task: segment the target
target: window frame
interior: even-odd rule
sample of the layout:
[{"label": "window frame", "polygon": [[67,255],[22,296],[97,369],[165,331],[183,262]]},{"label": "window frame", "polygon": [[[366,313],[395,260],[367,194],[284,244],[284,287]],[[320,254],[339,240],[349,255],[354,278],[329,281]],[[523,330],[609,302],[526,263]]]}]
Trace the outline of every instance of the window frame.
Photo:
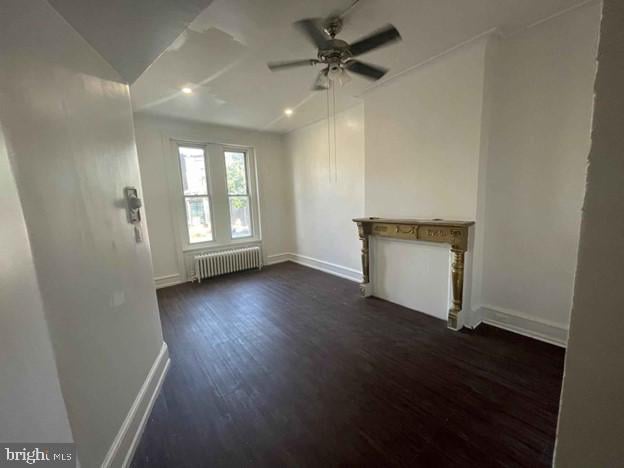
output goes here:
[{"label": "window frame", "polygon": [[[217,143],[208,140],[192,139],[169,136],[171,156],[168,160],[167,183],[169,187],[169,201],[175,220],[173,228],[177,247],[178,262],[186,271],[189,257],[193,252],[204,251],[208,252],[235,246],[262,245],[262,223],[259,196],[259,177],[256,163],[255,150],[253,146]],[[184,191],[182,181],[179,147],[198,147],[204,150],[206,176],[213,236],[212,240],[199,243],[190,243],[187,222]],[[246,165],[247,187],[250,205],[252,237],[231,238],[231,219],[229,209],[229,196],[227,186],[227,175],[225,167],[225,151],[240,152],[246,153]]]},{"label": "window frame", "polygon": [[[254,201],[251,188],[250,165],[249,149],[240,147],[230,146],[223,146],[223,160],[225,165],[226,152],[243,154],[244,158],[244,166],[246,193],[244,194],[230,194],[229,190],[228,181],[227,164],[225,167],[225,177],[226,191],[228,214],[230,239],[232,242],[255,238],[255,219],[256,215],[254,208]],[[231,216],[231,208],[230,201],[232,197],[247,197],[250,219],[250,234],[246,236],[234,237],[232,233],[231,225],[232,221]]]},{"label": "window frame", "polygon": [[[185,244],[186,248],[194,248],[198,246],[215,244],[216,238],[214,212],[214,206],[212,193],[211,172],[207,156],[208,154],[206,145],[176,141],[175,144],[178,170],[179,194],[181,194],[182,204],[182,212],[184,224],[183,226],[185,234]],[[197,148],[203,150],[204,164],[204,168],[206,184],[206,195],[185,195],[183,177],[180,156],[180,148]],[[211,235],[212,239],[206,241],[196,242],[191,242],[188,224],[188,215],[186,207],[186,200],[190,198],[204,198],[205,196],[208,200],[209,211],[210,217]]]}]

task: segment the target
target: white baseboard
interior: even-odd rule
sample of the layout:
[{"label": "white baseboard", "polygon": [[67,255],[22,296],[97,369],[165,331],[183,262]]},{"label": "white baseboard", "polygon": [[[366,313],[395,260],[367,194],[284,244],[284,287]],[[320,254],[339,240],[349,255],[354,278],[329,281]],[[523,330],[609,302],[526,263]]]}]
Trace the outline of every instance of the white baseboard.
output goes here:
[{"label": "white baseboard", "polygon": [[286,253],[278,253],[280,254],[275,254],[267,256],[267,260],[264,265],[271,265],[285,262],[290,261],[290,255],[292,254]]},{"label": "white baseboard", "polygon": [[529,337],[565,348],[567,345],[568,329],[560,324],[529,316],[522,312],[511,310],[489,305],[484,305],[480,307],[481,322],[487,324],[513,332]]},{"label": "white baseboard", "polygon": [[115,438],[102,464],[102,468],[125,467],[129,466],[152,409],[170,365],[170,360],[167,345],[163,342],[161,349],[135,399]]},{"label": "white baseboard", "polygon": [[[565,348],[567,344],[568,329],[560,324],[533,317],[521,312],[502,308],[490,305],[485,305],[476,308],[471,315],[470,320],[464,325],[470,328],[476,328],[482,323],[490,325]],[[295,253],[282,253],[268,256],[267,265],[275,264],[289,261],[357,282],[362,282],[362,277],[360,271],[325,261]]]},{"label": "white baseboard", "polygon": [[175,274],[163,275],[165,276],[154,277],[154,281],[156,289],[158,289],[175,285],[183,283],[184,281],[179,273],[173,273]]},{"label": "white baseboard", "polygon": [[346,279],[356,282],[362,282],[362,273],[358,270],[322,260],[307,256],[295,253],[289,253],[291,261],[298,264],[312,268]]},{"label": "white baseboard", "polygon": [[362,282],[362,273],[358,270],[322,260],[296,253],[286,252],[278,254],[267,256],[268,265],[280,263],[288,261],[315,269],[343,278],[356,282]]}]

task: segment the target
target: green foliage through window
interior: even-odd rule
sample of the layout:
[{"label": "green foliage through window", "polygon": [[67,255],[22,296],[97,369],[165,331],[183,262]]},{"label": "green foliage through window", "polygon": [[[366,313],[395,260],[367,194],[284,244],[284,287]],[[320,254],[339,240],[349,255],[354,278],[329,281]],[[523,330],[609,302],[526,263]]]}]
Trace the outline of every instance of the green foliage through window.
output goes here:
[{"label": "green foliage through window", "polygon": [[247,181],[246,168],[245,153],[231,152],[225,152],[225,157],[228,193],[230,195],[247,195]]}]

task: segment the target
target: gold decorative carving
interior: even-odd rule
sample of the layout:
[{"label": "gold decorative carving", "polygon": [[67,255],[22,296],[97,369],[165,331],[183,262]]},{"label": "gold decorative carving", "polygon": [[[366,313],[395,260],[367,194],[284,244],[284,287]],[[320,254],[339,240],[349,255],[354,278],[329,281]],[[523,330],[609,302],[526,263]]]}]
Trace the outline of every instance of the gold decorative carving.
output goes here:
[{"label": "gold decorative carving", "polygon": [[360,288],[363,296],[367,296],[367,287],[369,283],[369,235],[371,231],[371,225],[364,223],[357,223],[359,237],[362,243],[361,252],[362,276],[363,277],[361,286]]},{"label": "gold decorative carving", "polygon": [[366,236],[361,239],[362,243],[361,253],[362,271],[363,279],[363,283],[369,283],[369,241],[368,236]]},{"label": "gold decorative carving", "polygon": [[448,328],[458,331],[461,327],[460,316],[463,303],[464,265],[466,251],[468,247],[468,229],[475,223],[468,221],[449,221],[437,219],[433,220],[405,219],[357,218],[353,220],[357,224],[359,237],[362,242],[361,257],[362,262],[363,280],[360,287],[363,296],[371,296],[372,286],[370,280],[370,268],[369,235],[375,235],[393,238],[450,244],[451,250],[451,267],[452,303],[448,318]]},{"label": "gold decorative carving", "polygon": [[465,251],[453,248],[452,247],[451,252],[452,259],[451,264],[452,296],[452,305],[449,311],[448,323],[448,327],[454,330],[459,330],[458,319],[462,309],[463,295],[464,271],[464,263]]},{"label": "gold decorative carving", "polygon": [[396,234],[416,234],[417,230],[417,226],[406,226],[396,225],[395,230]]}]

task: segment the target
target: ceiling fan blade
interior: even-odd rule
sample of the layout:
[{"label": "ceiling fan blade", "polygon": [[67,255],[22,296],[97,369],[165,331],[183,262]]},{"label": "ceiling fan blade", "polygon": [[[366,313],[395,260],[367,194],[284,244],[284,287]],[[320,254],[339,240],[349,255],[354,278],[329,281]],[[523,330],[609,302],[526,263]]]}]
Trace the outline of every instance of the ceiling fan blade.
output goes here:
[{"label": "ceiling fan blade", "polygon": [[345,8],[338,10],[339,9],[334,10],[330,16],[331,17],[335,17],[339,18],[344,21],[344,20],[348,18],[352,11],[355,7],[359,0],[352,0],[349,6]]},{"label": "ceiling fan blade", "polygon": [[345,65],[348,70],[354,73],[359,74],[369,79],[373,80],[377,80],[384,76],[388,71],[387,69],[369,64],[356,60],[351,60]]},{"label": "ceiling fan blade", "polygon": [[320,71],[312,87],[312,90],[316,91],[327,90],[329,87],[329,80],[327,76],[327,69],[325,69]]},{"label": "ceiling fan blade", "polygon": [[269,62],[267,65],[270,70],[275,71],[291,68],[303,66],[312,66],[319,62],[315,59],[303,59],[301,60],[284,61],[274,62]]},{"label": "ceiling fan blade", "polygon": [[351,44],[350,49],[352,56],[357,56],[382,46],[387,45],[393,42],[401,40],[400,32],[392,25],[388,25],[383,28]]},{"label": "ceiling fan blade", "polygon": [[311,18],[300,20],[294,23],[295,27],[301,31],[314,43],[317,48],[321,49],[325,47],[328,40],[331,38],[325,33],[320,25],[322,20]]}]

